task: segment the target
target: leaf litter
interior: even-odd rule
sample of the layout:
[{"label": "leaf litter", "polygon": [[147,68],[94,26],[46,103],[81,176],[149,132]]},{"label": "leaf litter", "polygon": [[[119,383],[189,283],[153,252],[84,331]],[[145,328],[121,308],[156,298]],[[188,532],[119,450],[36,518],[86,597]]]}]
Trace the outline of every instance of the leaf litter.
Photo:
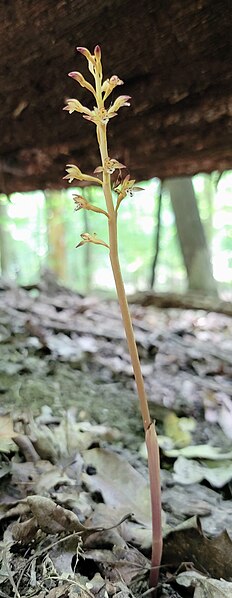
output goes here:
[{"label": "leaf litter", "polygon": [[[134,383],[116,303],[83,298],[60,287],[52,290],[45,285],[36,291],[3,287],[0,296],[1,331],[0,344],[0,386],[2,411],[0,415],[0,509],[1,533],[0,597],[72,598],[76,596],[129,598],[149,595],[147,586],[151,548],[151,524],[148,479],[142,427],[134,394]],[[161,452],[164,549],[158,596],[209,598],[232,596],[231,529],[232,452],[230,420],[232,411],[230,319],[223,315],[192,311],[145,309],[137,305],[131,307],[148,395],[156,400],[150,403],[157,425]],[[174,574],[181,566],[183,573]]]}]

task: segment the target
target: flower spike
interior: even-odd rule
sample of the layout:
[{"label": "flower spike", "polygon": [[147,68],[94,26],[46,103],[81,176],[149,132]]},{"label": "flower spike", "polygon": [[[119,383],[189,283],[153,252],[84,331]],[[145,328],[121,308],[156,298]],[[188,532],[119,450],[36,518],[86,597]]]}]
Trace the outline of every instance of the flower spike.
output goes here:
[{"label": "flower spike", "polygon": [[[105,101],[114,89],[124,83],[116,74],[102,82],[102,74],[101,51],[100,46],[96,45],[92,54],[86,47],[77,47],[77,51],[81,53],[87,60],[89,69],[94,79],[94,86],[87,82],[80,72],[72,72],[68,75],[76,80],[80,85],[93,93],[96,105],[90,110],[74,99],[69,99],[65,108],[70,114],[75,111],[80,112],[85,119],[93,122],[96,126],[96,132],[102,163],[95,170],[95,174],[102,173],[102,181],[94,176],[83,174],[78,167],[69,163],[66,168],[67,174],[64,178],[71,182],[75,179],[102,185],[106,204],[106,211],[93,205],[80,195],[74,195],[75,210],[85,209],[106,214],[108,219],[109,245],[97,237],[96,233],[91,234],[87,232],[83,233],[77,247],[90,243],[101,245],[109,249],[109,255],[117,292],[136,384],[139,397],[148,456],[148,468],[150,480],[152,526],[152,547],[150,581],[150,585],[153,595],[157,586],[162,553],[162,534],[160,478],[159,466],[159,448],[154,424],[151,419],[138,353],[121,273],[118,252],[117,225],[118,209],[123,199],[128,195],[133,195],[134,191],[139,191],[140,187],[135,187],[135,180],[130,178],[129,173],[123,180],[121,170],[126,167],[115,159],[109,157],[108,149],[107,126],[109,119],[113,118],[121,107],[130,105],[130,96],[122,95],[117,98],[108,109],[105,105]],[[117,194],[117,200],[115,205],[111,185],[111,175],[116,169],[118,173],[117,180],[113,185],[113,189]]]}]

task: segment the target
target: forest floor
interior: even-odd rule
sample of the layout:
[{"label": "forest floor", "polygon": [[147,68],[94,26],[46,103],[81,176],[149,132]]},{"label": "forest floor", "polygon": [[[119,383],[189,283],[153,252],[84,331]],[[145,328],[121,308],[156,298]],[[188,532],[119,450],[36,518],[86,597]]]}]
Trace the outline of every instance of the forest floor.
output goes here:
[{"label": "forest floor", "polygon": [[[0,506],[1,532],[0,597],[81,598],[136,598],[151,596],[148,586],[151,545],[151,521],[146,452],[135,386],[118,307],[115,302],[91,297],[83,298],[53,283],[42,283],[39,289],[0,288]],[[152,416],[156,421],[161,457],[164,550],[157,597],[188,598],[217,598],[232,597],[232,347],[232,319],[225,315],[194,310],[161,309],[131,305],[131,312]]]}]

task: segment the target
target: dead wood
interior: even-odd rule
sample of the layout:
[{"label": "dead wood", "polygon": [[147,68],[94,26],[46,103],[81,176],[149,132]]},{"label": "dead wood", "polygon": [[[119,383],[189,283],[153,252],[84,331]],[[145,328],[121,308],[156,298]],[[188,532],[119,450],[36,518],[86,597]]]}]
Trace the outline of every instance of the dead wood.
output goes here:
[{"label": "dead wood", "polygon": [[210,312],[221,313],[232,317],[232,303],[229,301],[224,301],[218,298],[199,295],[197,294],[189,294],[165,293],[139,292],[129,297],[130,303],[139,304],[145,307],[152,305],[161,308],[174,308],[187,309],[204,310]]},{"label": "dead wood", "polygon": [[57,3],[46,0],[12,0],[0,4],[0,42],[1,104],[0,191],[6,193],[36,189],[59,188],[63,187],[64,165],[76,161],[82,169],[92,171],[99,163],[92,125],[87,126],[83,119],[75,114],[71,117],[62,111],[65,98],[77,96],[90,106],[89,94],[66,77],[69,71],[85,69],[85,60],[75,52],[76,45],[83,45],[92,49],[97,42],[102,45],[105,76],[117,73],[126,82],[122,92],[132,96],[132,109],[123,109],[119,117],[109,126],[111,155],[125,163],[136,178],[141,180],[156,176],[163,178],[231,168],[231,21],[230,6],[227,0],[204,0],[200,2],[172,0],[119,0],[112,2],[100,0],[94,3],[65,0]]}]

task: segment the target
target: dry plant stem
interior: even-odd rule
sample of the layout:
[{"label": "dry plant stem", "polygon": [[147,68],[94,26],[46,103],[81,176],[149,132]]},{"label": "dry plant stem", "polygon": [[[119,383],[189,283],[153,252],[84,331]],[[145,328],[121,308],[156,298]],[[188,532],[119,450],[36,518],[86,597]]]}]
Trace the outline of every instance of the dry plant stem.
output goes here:
[{"label": "dry plant stem", "polygon": [[[150,579],[150,586],[156,588],[159,576],[159,569],[162,552],[162,538],[161,505],[160,473],[159,450],[157,438],[154,423],[151,421],[141,368],[128,305],[118,257],[117,228],[117,213],[114,207],[112,197],[110,177],[109,173],[103,172],[103,188],[109,217],[108,221],[109,233],[110,259],[113,273],[120,307],[135,378],[139,399],[145,433],[145,438],[147,447],[152,511],[152,534],[153,538],[152,547],[152,555]],[[97,131],[97,135],[103,167],[105,161],[108,157],[106,130],[106,125],[99,125]]]}]

